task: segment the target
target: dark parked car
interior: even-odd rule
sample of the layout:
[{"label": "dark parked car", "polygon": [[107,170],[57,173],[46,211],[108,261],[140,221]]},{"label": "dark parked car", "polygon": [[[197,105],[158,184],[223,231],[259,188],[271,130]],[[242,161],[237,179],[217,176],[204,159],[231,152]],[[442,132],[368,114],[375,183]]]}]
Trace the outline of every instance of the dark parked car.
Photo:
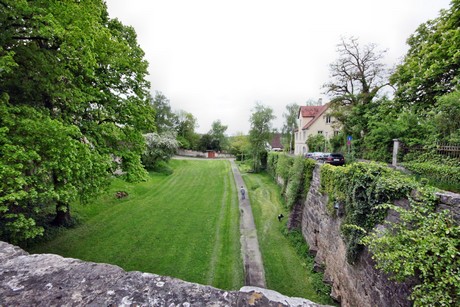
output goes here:
[{"label": "dark parked car", "polygon": [[328,163],[332,165],[341,166],[345,164],[345,159],[343,155],[339,153],[330,153],[323,157],[324,163]]}]

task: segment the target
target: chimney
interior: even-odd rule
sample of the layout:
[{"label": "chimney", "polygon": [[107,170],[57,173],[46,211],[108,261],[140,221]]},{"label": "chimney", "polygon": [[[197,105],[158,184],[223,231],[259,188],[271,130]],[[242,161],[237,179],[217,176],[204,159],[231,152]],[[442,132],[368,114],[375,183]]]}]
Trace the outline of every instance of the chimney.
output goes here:
[{"label": "chimney", "polygon": [[318,106],[322,106],[322,98],[319,98],[318,101]]}]

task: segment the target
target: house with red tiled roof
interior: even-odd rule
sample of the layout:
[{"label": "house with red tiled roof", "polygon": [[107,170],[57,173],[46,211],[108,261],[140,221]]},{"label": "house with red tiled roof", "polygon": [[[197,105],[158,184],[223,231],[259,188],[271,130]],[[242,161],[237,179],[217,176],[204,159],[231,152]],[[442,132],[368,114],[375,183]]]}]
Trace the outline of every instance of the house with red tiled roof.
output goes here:
[{"label": "house with red tiled roof", "polygon": [[308,136],[320,134],[324,135],[326,139],[329,139],[340,132],[334,124],[336,120],[333,118],[329,109],[331,103],[327,103],[323,105],[311,106],[301,106],[298,113],[297,126],[295,130],[295,146],[294,151],[295,155],[304,155],[309,151],[306,143]]}]

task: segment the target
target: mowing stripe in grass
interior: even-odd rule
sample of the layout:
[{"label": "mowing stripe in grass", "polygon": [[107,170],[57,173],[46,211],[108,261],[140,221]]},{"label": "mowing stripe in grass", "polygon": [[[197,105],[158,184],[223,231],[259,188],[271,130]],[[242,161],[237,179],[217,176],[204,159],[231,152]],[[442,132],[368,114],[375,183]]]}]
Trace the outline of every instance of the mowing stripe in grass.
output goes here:
[{"label": "mowing stripe in grass", "polygon": [[208,284],[213,284],[215,273],[216,264],[219,250],[222,246],[221,241],[221,226],[224,220],[224,216],[226,213],[225,208],[227,204],[228,182],[228,177],[224,175],[224,192],[222,195],[222,199],[220,205],[220,211],[218,219],[218,223],[216,229],[214,242],[214,246],[211,258],[211,262],[209,266],[209,270],[207,276]]},{"label": "mowing stripe in grass", "polygon": [[[174,174],[167,176],[153,173],[147,182],[131,184],[116,179],[108,193],[86,206],[76,204],[72,206],[72,212],[79,213],[83,221],[79,226],[65,231],[58,237],[53,240],[35,247],[30,251],[52,253],[85,260],[115,264],[127,270],[136,270],[177,277],[191,282],[206,283],[209,277],[208,271],[215,271],[212,285],[227,289],[237,289],[243,285],[242,273],[237,278],[234,273],[242,270],[238,241],[239,226],[236,209],[228,211],[231,207],[233,190],[229,188],[233,184],[228,177],[229,170],[228,161],[186,161],[174,160],[170,162],[174,170]],[[124,199],[115,199],[114,193],[121,190],[127,191],[130,195]],[[228,225],[231,230],[227,233],[225,229]],[[224,251],[231,254],[226,256]]]}]

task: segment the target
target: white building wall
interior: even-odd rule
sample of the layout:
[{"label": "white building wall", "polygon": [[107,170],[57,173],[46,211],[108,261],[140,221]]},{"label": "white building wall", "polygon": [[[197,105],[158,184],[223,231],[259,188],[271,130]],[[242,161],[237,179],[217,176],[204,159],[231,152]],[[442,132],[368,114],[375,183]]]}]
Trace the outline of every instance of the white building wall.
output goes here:
[{"label": "white building wall", "polygon": [[328,139],[334,136],[334,131],[337,130],[333,128],[334,118],[330,117],[327,123],[327,117],[331,115],[326,112],[319,117],[315,121],[309,128],[303,130],[301,129],[314,118],[299,118],[298,123],[297,131],[295,134],[295,155],[305,155],[308,151],[308,147],[306,141],[309,135],[316,135],[321,131],[324,136]]}]

